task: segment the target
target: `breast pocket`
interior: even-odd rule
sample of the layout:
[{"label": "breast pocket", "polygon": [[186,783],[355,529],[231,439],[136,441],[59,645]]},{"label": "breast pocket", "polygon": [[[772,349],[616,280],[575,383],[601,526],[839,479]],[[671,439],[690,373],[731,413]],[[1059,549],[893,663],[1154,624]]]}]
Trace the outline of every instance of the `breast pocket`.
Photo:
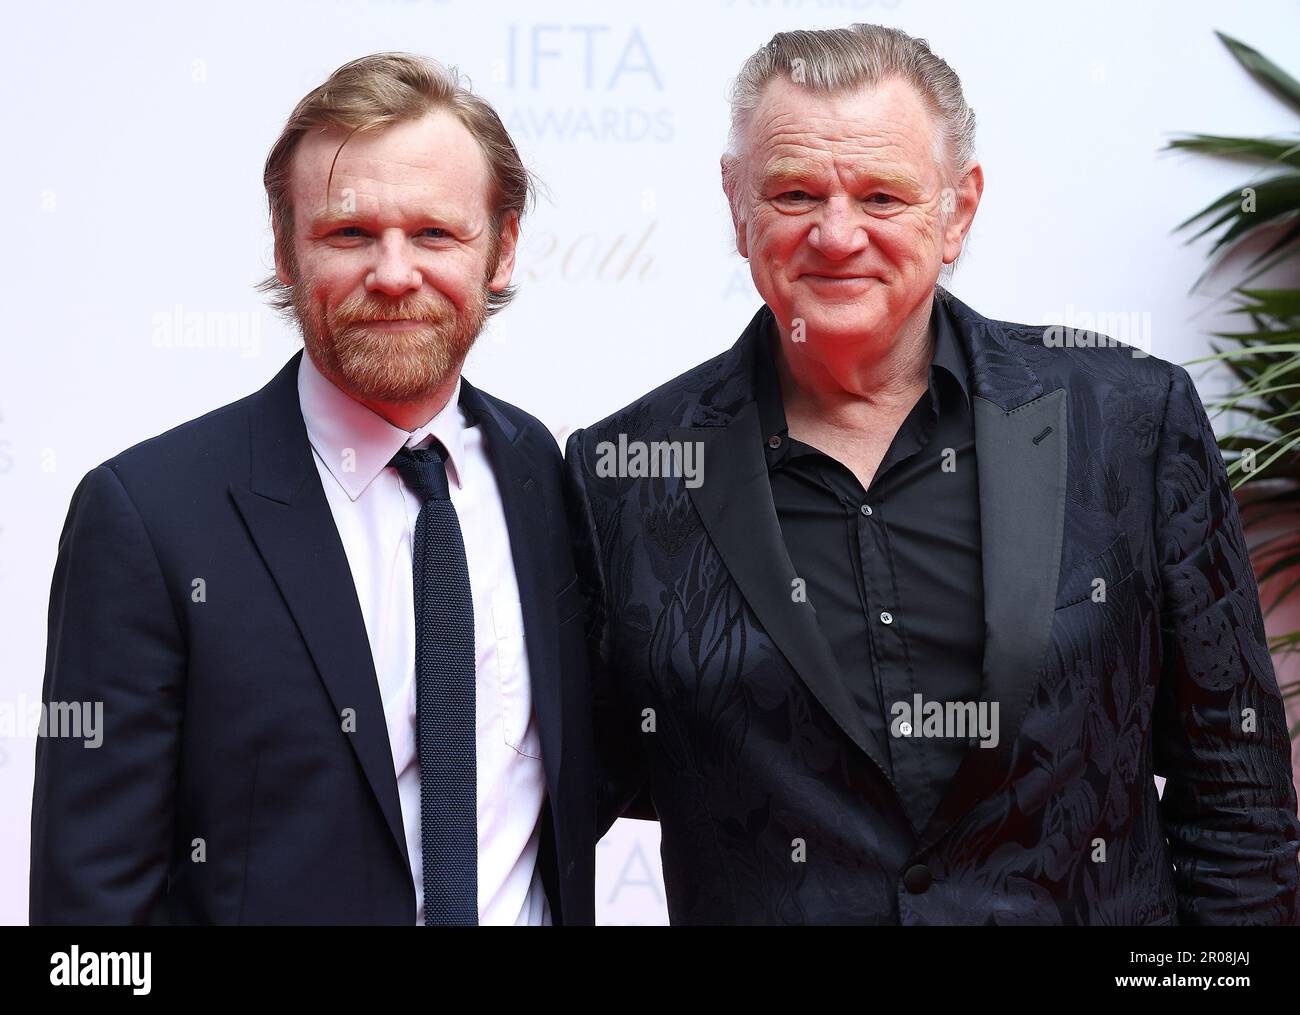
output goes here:
[{"label": "breast pocket", "polygon": [[517,600],[501,600],[492,604],[500,707],[504,742],[522,756],[541,759],[540,741],[532,705],[531,688],[527,670],[527,650],[521,603]]},{"label": "breast pocket", "polygon": [[1127,537],[1124,533],[1119,533],[1103,551],[1072,566],[1059,582],[1056,609],[1061,610],[1085,601],[1104,602],[1109,598],[1110,590],[1119,588],[1133,575],[1135,568]]}]

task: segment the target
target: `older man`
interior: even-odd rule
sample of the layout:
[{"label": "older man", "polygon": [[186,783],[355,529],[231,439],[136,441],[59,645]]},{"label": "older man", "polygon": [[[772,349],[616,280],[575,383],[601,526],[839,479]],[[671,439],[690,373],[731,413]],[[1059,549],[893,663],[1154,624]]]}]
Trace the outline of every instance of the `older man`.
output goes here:
[{"label": "older man", "polygon": [[670,917],[677,923],[1282,924],[1296,921],[1299,832],[1284,710],[1265,645],[1257,591],[1221,457],[1196,391],[1184,369],[1119,345],[1055,343],[1043,328],[988,320],[935,285],[958,256],[979,204],[984,176],[973,156],[974,120],[955,73],[922,42],[892,29],[858,24],[846,30],[780,33],[746,63],[736,84],[723,180],[737,239],[764,303],[732,348],[570,439],[566,458],[593,615],[603,830],[618,813],[658,814]]},{"label": "older man", "polygon": [[128,450],[88,473],[76,491],[63,534],[51,598],[45,701],[103,702],[102,745],[92,752],[68,739],[38,741],[32,839],[30,918],[39,923],[592,923],[594,846],[590,716],[581,606],[565,524],[559,447],[541,423],[461,378],[462,362],[488,316],[508,303],[519,223],[530,192],[529,176],[496,113],[434,62],[404,54],[376,54],[345,65],[298,104],[267,160],[265,178],[275,231],[277,275],[264,285],[299,322],[306,344],[261,391]]}]

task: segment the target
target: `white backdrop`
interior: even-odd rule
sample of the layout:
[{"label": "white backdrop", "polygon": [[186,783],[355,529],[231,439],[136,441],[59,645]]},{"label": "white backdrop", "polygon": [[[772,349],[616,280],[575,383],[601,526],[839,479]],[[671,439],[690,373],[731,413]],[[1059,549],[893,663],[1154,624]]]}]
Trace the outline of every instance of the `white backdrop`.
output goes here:
[{"label": "white backdrop", "polygon": [[[952,291],[988,317],[1035,322],[1086,314],[1134,314],[1153,353],[1178,362],[1204,353],[1222,308],[1187,291],[1203,267],[1204,246],[1186,247],[1172,227],[1250,173],[1241,165],[1157,152],[1175,131],[1254,135],[1297,131],[1296,115],[1249,79],[1212,34],[1215,28],[1242,39],[1300,77],[1300,18],[1294,2],[1028,2],[675,0],[640,3],[343,0],[317,3],[40,3],[7,10],[0,72],[9,118],[0,166],[0,189],[18,226],[4,237],[0,388],[0,713],[40,701],[49,584],[68,499],[83,473],[124,448],[260,387],[298,347],[297,335],[266,308],[252,286],[271,269],[271,242],[261,181],[262,164],[292,105],[340,64],[368,52],[401,48],[457,65],[497,108],[549,193],[524,223],[517,299],[481,339],[465,372],[476,384],[533,412],[562,438],[733,342],[758,305],[745,263],[735,253],[717,171],[727,123],[726,88],[745,57],[777,31],[878,20],[925,38],[958,71],[975,111],[987,189]],[[656,825],[623,821],[598,848],[597,909],[603,923],[665,922]],[[25,923],[34,738],[0,737],[0,923]]]}]

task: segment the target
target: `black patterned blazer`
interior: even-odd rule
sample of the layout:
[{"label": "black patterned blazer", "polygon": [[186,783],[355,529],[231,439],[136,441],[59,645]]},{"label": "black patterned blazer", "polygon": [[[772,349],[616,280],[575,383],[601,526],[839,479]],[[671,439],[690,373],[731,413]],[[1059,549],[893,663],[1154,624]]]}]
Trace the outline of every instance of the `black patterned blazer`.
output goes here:
[{"label": "black patterned blazer", "polygon": [[[957,323],[973,380],[986,631],[981,700],[999,705],[1001,740],[995,749],[971,746],[933,817],[917,828],[818,628],[813,607],[790,596],[795,574],[774,511],[755,402],[753,365],[764,305],[733,347],[569,439],[566,467],[581,575],[589,596],[603,832],[621,812],[658,817],[669,914],[673,923],[1055,924],[1295,924],[1300,839],[1286,719],[1266,644],[1257,589],[1229,480],[1205,411],[1186,369],[1115,342],[1088,347],[1045,341],[1045,327],[990,321],[939,288]],[[703,482],[597,467],[621,436],[627,442],[699,441]]]}]

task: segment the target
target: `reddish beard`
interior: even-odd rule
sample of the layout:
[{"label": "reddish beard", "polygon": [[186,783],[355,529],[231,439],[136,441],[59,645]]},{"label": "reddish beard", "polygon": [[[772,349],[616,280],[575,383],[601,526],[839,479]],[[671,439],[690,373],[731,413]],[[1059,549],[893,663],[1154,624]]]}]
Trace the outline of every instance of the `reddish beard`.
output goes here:
[{"label": "reddish beard", "polygon": [[[325,376],[356,399],[394,404],[414,402],[431,393],[460,367],[481,331],[486,318],[487,286],[480,287],[462,311],[439,293],[413,295],[396,302],[378,302],[369,294],[353,295],[325,313],[309,298],[312,287],[306,280],[293,286],[293,305],[307,351]],[[423,322],[420,327],[390,332],[360,323],[367,320],[401,318]]]}]

